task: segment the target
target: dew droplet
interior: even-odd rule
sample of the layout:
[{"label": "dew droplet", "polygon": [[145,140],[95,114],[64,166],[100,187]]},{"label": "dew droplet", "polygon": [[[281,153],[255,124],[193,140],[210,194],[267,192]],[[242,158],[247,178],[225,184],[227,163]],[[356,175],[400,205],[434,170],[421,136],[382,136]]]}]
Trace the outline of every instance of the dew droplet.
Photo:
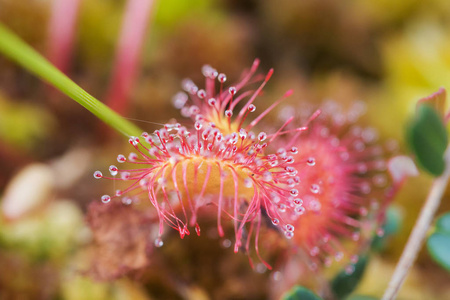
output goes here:
[{"label": "dew droplet", "polygon": [[316,199],[314,197],[314,199],[310,201],[308,205],[310,210],[313,211],[317,212],[320,211],[321,207],[322,207],[321,203]]},{"label": "dew droplet", "polygon": [[200,110],[196,105],[192,105],[189,109],[190,114],[193,115],[197,115],[200,111]]},{"label": "dew droplet", "polygon": [[216,99],[215,98],[211,98],[209,99],[208,100],[208,105],[213,106],[216,104]]},{"label": "dew droplet", "polygon": [[376,231],[377,236],[379,237],[383,237],[385,232],[384,233],[384,229],[382,228],[378,228]]},{"label": "dew droplet", "polygon": [[128,157],[128,158],[131,162],[135,162],[138,158],[138,155],[135,153],[131,152]]},{"label": "dew droplet", "polygon": [[256,110],[256,106],[252,104],[250,104],[247,109],[248,109],[249,112],[254,112]]},{"label": "dew droplet", "polygon": [[377,174],[379,175],[374,176],[373,180],[374,184],[378,187],[382,187],[386,185],[387,181],[386,177],[382,174]]},{"label": "dew droplet", "polygon": [[310,251],[310,255],[314,257],[314,256],[318,255],[320,250],[319,249],[317,246],[314,246]]},{"label": "dew droplet", "polygon": [[231,240],[227,239],[224,239],[222,242],[222,247],[227,248],[229,248],[232,244]]},{"label": "dew droplet", "polygon": [[294,212],[295,210],[295,214],[299,216],[299,215],[303,215],[305,211],[305,208],[302,206],[297,206],[296,208],[295,206]]},{"label": "dew droplet", "polygon": [[111,201],[111,197],[108,195],[104,195],[101,197],[101,201],[104,203],[109,203]]},{"label": "dew droplet", "polygon": [[310,263],[312,264],[308,264],[310,265],[308,266],[311,271],[316,271],[318,268],[317,263]]},{"label": "dew droplet", "polygon": [[290,192],[289,192],[292,197],[294,197],[298,196],[299,192],[297,189],[291,189]]},{"label": "dew droplet", "polygon": [[286,162],[287,164],[291,164],[295,162],[294,158],[292,156],[288,156],[290,157],[287,157]]},{"label": "dew droplet", "polygon": [[264,132],[260,132],[258,135],[258,139],[261,143],[263,141],[267,138],[267,134]]},{"label": "dew droplet", "polygon": [[131,175],[130,172],[121,172],[120,176],[122,180],[126,180],[130,179]]},{"label": "dew droplet", "polygon": [[228,90],[230,95],[235,95],[237,91],[235,87],[229,87],[229,89]]},{"label": "dew droplet", "polygon": [[362,152],[366,147],[363,141],[359,140],[358,140],[353,143],[353,145],[354,149],[359,152]]},{"label": "dew droplet", "polygon": [[182,92],[178,92],[172,99],[172,104],[173,104],[175,108],[180,109],[184,106],[188,99],[188,95]]},{"label": "dew droplet", "polygon": [[286,231],[291,232],[293,232],[295,228],[293,225],[289,224],[287,224],[286,227]]},{"label": "dew droplet", "polygon": [[222,83],[226,82],[227,78],[225,74],[224,73],[220,73],[217,78],[218,78],[218,81]]},{"label": "dew droplet", "polygon": [[369,183],[367,182],[362,182],[360,186],[360,190],[362,193],[367,195],[368,194],[371,192],[371,187]]},{"label": "dew droplet", "polygon": [[270,181],[272,180],[272,176],[271,172],[267,172],[269,171],[265,172],[262,176],[262,179],[265,181]]},{"label": "dew droplet", "polygon": [[299,198],[294,199],[293,201],[295,205],[300,206],[303,204],[303,200]]},{"label": "dew droplet", "polygon": [[194,125],[196,130],[198,131],[201,130],[202,126],[202,123],[198,121],[194,123],[196,124]]},{"label": "dew droplet", "polygon": [[286,238],[291,239],[294,235],[294,233],[293,232],[285,231],[285,233],[284,233]]},{"label": "dew droplet", "polygon": [[312,184],[310,188],[310,191],[314,194],[318,194],[320,191],[320,186],[317,184]]},{"label": "dew droplet", "polygon": [[273,225],[278,226],[280,223],[279,219],[275,218],[272,218],[271,220]]},{"label": "dew droplet", "polygon": [[366,164],[364,163],[359,163],[357,166],[357,170],[359,174],[365,174],[368,170],[368,168]]},{"label": "dew droplet", "polygon": [[232,110],[226,110],[225,112],[225,116],[229,118],[233,115],[233,114]]},{"label": "dew droplet", "polygon": [[117,189],[115,193],[116,196],[121,196],[123,194],[122,190],[118,189]]},{"label": "dew droplet", "polygon": [[284,157],[286,154],[286,150],[283,148],[279,148],[276,153],[278,153],[276,154],[280,157]]},{"label": "dew droplet", "polygon": [[345,273],[348,275],[354,274],[353,273],[355,270],[355,266],[353,265],[349,265],[345,267]]},{"label": "dew droplet", "polygon": [[111,165],[109,168],[110,174],[113,176],[117,175],[118,171],[118,169],[115,165]]},{"label": "dew droplet", "polygon": [[316,162],[314,157],[309,157],[307,160],[307,165],[309,166],[313,166],[317,163]]},{"label": "dew droplet", "polygon": [[206,96],[206,94],[205,90],[201,89],[199,91],[198,89],[197,95],[200,99],[204,99]]},{"label": "dew droplet", "polygon": [[363,215],[363,217],[368,215],[368,209],[365,207],[361,207],[360,209],[359,207],[359,212],[362,217]]},{"label": "dew droplet", "polygon": [[251,178],[248,178],[244,179],[244,186],[247,188],[251,188],[253,186],[253,182]]},{"label": "dew droplet", "polygon": [[133,136],[129,139],[129,143],[133,145],[133,146],[137,146],[139,142],[139,138]]},{"label": "dew droplet", "polygon": [[95,179],[99,179],[103,177],[102,172],[98,171],[95,171],[93,174],[93,175]]},{"label": "dew droplet", "polygon": [[296,147],[292,147],[290,150],[291,153],[294,154],[298,154],[298,148]]},{"label": "dew droplet", "polygon": [[360,232],[355,232],[350,236],[352,236],[352,240],[354,241],[358,241],[360,238]]},{"label": "dew droplet", "polygon": [[245,129],[241,128],[239,131],[239,136],[243,139],[245,139],[247,137],[247,133]]},{"label": "dew droplet", "polygon": [[273,273],[272,276],[272,277],[274,281],[278,281],[282,279],[282,273],[279,271],[277,271]]},{"label": "dew droplet", "polygon": [[131,205],[133,201],[131,198],[127,197],[123,197],[122,199],[122,203],[125,205]]},{"label": "dew droplet", "polygon": [[161,238],[159,236],[156,240],[155,238],[154,246],[159,248],[163,246],[164,243],[163,242]]},{"label": "dew droplet", "polygon": [[126,157],[124,155],[120,154],[117,156],[117,160],[119,163],[123,163],[126,162]]}]

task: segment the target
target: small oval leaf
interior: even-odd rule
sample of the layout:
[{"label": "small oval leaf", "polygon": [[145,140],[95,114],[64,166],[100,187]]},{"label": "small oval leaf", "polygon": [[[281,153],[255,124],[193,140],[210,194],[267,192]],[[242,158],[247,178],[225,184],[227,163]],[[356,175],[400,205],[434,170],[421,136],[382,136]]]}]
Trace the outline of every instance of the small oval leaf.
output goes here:
[{"label": "small oval leaf", "polygon": [[429,252],[431,256],[437,263],[450,272],[450,233],[436,232],[429,237],[427,243],[427,247]]},{"label": "small oval leaf", "polygon": [[436,231],[443,232],[450,234],[450,212],[448,212],[446,213],[440,217],[438,219],[436,222]]},{"label": "small oval leaf", "polygon": [[381,237],[377,235],[374,238],[371,245],[372,250],[379,251],[383,251],[387,246],[388,240],[400,230],[402,224],[403,218],[402,214],[399,208],[394,206],[390,206],[387,211],[385,221],[382,227],[384,233]]},{"label": "small oval leaf", "polygon": [[283,295],[282,300],[322,300],[322,299],[310,290],[304,287],[300,286],[295,286],[289,291],[285,294]]},{"label": "small oval leaf", "polygon": [[367,256],[363,256],[365,257],[361,257],[357,263],[353,265],[353,271],[350,275],[346,270],[341,271],[333,280],[331,283],[331,287],[334,293],[338,299],[343,299],[349,295],[357,286],[361,279],[364,273],[368,260]]},{"label": "small oval leaf", "polygon": [[444,153],[448,142],[447,133],[442,119],[432,107],[428,105],[423,104],[418,106],[416,116],[408,128],[408,140],[411,148],[414,153],[419,164],[426,170],[433,175],[437,176],[441,175],[445,168],[444,157]]}]

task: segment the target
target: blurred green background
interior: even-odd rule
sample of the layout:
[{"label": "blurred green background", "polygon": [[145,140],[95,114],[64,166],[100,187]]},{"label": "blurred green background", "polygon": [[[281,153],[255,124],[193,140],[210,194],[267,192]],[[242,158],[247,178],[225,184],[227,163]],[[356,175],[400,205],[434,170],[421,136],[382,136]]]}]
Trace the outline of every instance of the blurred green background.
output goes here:
[{"label": "blurred green background", "polygon": [[[269,103],[289,89],[295,89],[289,103],[308,102],[317,104],[330,98],[346,105],[356,100],[364,100],[368,107],[365,123],[377,128],[382,138],[398,139],[402,152],[409,153],[404,141],[405,125],[414,111],[416,101],[443,87],[450,88],[450,0],[359,1],[309,0],[296,1],[220,0],[155,0],[151,6],[131,90],[123,99],[126,109],[121,112],[146,131],[153,131],[170,119],[181,117],[170,101],[185,76],[202,85],[201,65],[208,64],[226,74],[231,82],[238,79],[242,70],[249,67],[255,57],[261,58],[263,73],[273,67],[275,71],[260,101]],[[0,197],[2,213],[0,217],[0,299],[267,299],[271,297],[267,286],[271,272],[261,274],[250,269],[244,255],[234,255],[230,249],[209,242],[174,241],[171,247],[184,250],[182,257],[187,260],[201,252],[210,259],[195,258],[193,262],[150,270],[139,278],[126,278],[108,282],[98,282],[84,276],[82,271],[89,262],[92,235],[84,220],[87,205],[112,188],[111,183],[94,181],[91,173],[110,164],[118,153],[128,150],[125,139],[109,130],[87,111],[0,55]],[[98,99],[106,101],[114,68],[116,51],[127,0],[97,0],[69,1],[57,0],[61,3],[75,2],[77,10],[70,49],[64,61],[67,75]],[[409,180],[394,202],[403,219],[399,232],[390,240],[386,249],[373,257],[358,292],[365,295],[381,296],[429,188],[431,177],[423,175]],[[0,21],[49,59],[56,59],[49,49],[52,42],[50,21],[55,13],[53,0],[0,0]],[[432,261],[423,250],[398,299],[450,299],[450,276]],[[449,192],[440,211],[450,210]],[[213,262],[210,267],[198,267],[206,261]],[[172,258],[174,250],[167,250],[166,257]],[[217,266],[219,275],[210,276]]]}]

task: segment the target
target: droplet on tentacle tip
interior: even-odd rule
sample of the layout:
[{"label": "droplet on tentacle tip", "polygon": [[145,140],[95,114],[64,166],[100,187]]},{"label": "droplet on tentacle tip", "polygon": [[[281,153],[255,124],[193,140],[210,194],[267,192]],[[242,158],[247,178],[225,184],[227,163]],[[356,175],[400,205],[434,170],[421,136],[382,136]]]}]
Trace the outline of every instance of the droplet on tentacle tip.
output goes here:
[{"label": "droplet on tentacle tip", "polygon": [[93,178],[99,179],[103,177],[102,172],[98,171],[95,171],[93,175],[95,177]]},{"label": "droplet on tentacle tip", "polygon": [[159,247],[158,248],[162,247],[164,243],[163,242],[161,238],[162,237],[157,237],[159,238],[155,239],[154,243],[155,247]]},{"label": "droplet on tentacle tip", "polygon": [[109,171],[112,176],[114,176],[118,174],[118,169],[115,165],[111,165],[109,168]]},{"label": "droplet on tentacle tip", "polygon": [[108,195],[104,195],[101,197],[101,201],[104,203],[109,203],[111,201],[111,197]]}]

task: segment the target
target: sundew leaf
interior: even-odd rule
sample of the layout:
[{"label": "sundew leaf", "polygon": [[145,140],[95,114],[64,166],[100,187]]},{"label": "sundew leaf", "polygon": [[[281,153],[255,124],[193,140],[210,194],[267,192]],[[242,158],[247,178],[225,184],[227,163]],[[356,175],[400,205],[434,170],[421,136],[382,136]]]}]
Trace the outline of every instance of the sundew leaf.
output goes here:
[{"label": "sundew leaf", "polygon": [[435,176],[441,175],[445,168],[444,157],[444,153],[448,143],[447,133],[442,119],[438,114],[435,109],[428,105],[424,104],[418,106],[415,119],[413,120],[408,129],[408,141],[411,148],[414,153],[419,164],[428,172]]},{"label": "sundew leaf", "polygon": [[284,300],[322,300],[322,298],[318,296],[310,290],[304,287],[300,286],[296,286],[283,295],[281,299]]},{"label": "sundew leaf", "polygon": [[335,277],[331,283],[331,287],[335,296],[339,299],[344,299],[356,288],[363,276],[369,257],[365,256],[360,258],[356,264],[350,265],[350,273],[348,268],[342,271]]},{"label": "sundew leaf", "polygon": [[450,211],[438,219],[436,223],[435,229],[436,231],[428,238],[427,243],[427,247],[430,254],[433,259],[441,266],[450,272]]}]

